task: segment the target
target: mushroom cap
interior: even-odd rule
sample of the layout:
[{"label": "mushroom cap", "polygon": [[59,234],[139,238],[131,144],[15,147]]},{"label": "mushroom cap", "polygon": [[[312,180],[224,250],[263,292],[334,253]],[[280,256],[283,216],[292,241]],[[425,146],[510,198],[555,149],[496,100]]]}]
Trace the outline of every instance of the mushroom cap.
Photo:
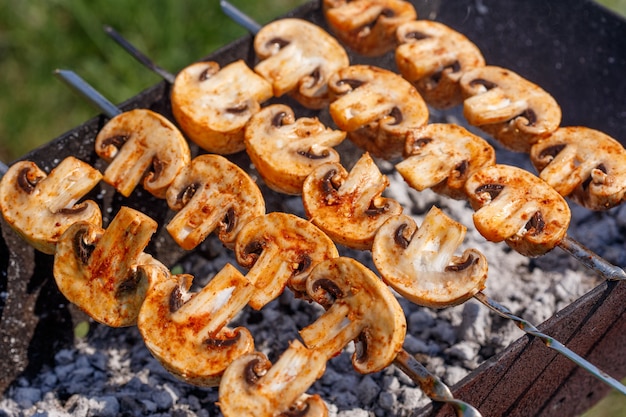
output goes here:
[{"label": "mushroom cap", "polygon": [[334,130],[325,126],[316,118],[302,118],[296,119],[292,109],[286,105],[276,104],[268,106],[252,117],[245,130],[245,142],[248,155],[267,185],[273,190],[288,194],[298,195],[302,193],[302,186],[306,178],[315,167],[327,162],[338,162],[340,158],[339,154],[332,147],[336,146],[344,140],[346,133],[339,130]]},{"label": "mushroom cap", "polygon": [[341,351],[346,344],[354,340],[356,347],[352,360],[354,368],[361,373],[371,373],[380,371],[391,364],[402,347],[406,331],[406,320],[402,309],[389,288],[370,270],[352,258],[339,257],[317,264],[307,281],[307,292],[312,299],[322,305],[327,311],[313,323],[299,332],[306,346],[313,350],[325,352],[329,359]]},{"label": "mushroom cap", "polygon": [[145,273],[141,266],[151,265],[166,270],[165,266],[143,251],[157,229],[156,221],[136,210],[123,206],[105,230],[95,225],[83,221],[72,224],[59,239],[54,259],[53,272],[58,288],[69,301],[75,304],[96,321],[112,327],[119,327],[135,325],[140,308],[148,291],[150,283],[148,278],[155,275]]},{"label": "mushroom cap", "polygon": [[308,349],[295,339],[273,366],[262,352],[256,352],[242,356],[234,361],[225,371],[219,388],[219,406],[225,417],[272,417],[290,415],[289,411],[295,411],[294,415],[305,417],[323,417],[327,415],[326,406],[318,395],[310,396],[304,393],[325,372],[326,358],[322,352]]},{"label": "mushroom cap", "polygon": [[618,141],[599,131],[590,128],[577,126],[559,128],[554,133],[538,142],[531,148],[530,155],[532,163],[539,172],[539,176],[548,183],[562,195],[591,210],[607,210],[620,204],[626,199],[626,150]]},{"label": "mushroom cap", "polygon": [[203,154],[193,159],[176,178],[168,190],[166,198],[170,208],[178,212],[166,226],[167,231],[180,246],[188,250],[195,248],[212,232],[218,228],[218,238],[229,248],[233,248],[238,232],[252,219],[265,213],[265,204],[262,193],[256,184],[244,170],[220,155]]},{"label": "mushroom cap", "polygon": [[329,80],[329,88],[336,100],[330,104],[329,113],[337,126],[348,133],[348,137],[359,146],[376,156],[387,159],[401,157],[403,150],[407,131],[413,128],[423,127],[428,121],[429,113],[426,104],[413,85],[399,75],[385,69],[366,65],[354,65],[336,72]]},{"label": "mushroom cap", "polygon": [[398,69],[402,76],[413,84],[428,104],[436,108],[443,109],[462,104],[463,96],[459,83],[461,76],[468,70],[485,65],[485,61],[478,47],[464,35],[441,23],[422,19],[407,22],[398,27],[396,36],[399,44],[395,51],[395,59]]},{"label": "mushroom cap", "polygon": [[357,249],[370,249],[377,230],[388,218],[402,212],[402,206],[393,199],[381,197],[382,193],[389,183],[387,177],[382,174],[370,156],[366,152],[357,162],[349,174],[340,163],[327,163],[316,168],[307,178],[303,186],[303,203],[307,216],[334,241],[343,245]]},{"label": "mushroom cap", "polygon": [[276,98],[288,93],[306,108],[321,109],[327,106],[330,100],[327,85],[329,77],[336,71],[349,65],[349,57],[344,49],[335,38],[316,25],[302,19],[290,18],[276,20],[266,25],[256,34],[254,41],[254,48],[261,61],[255,67],[255,71],[271,84]]},{"label": "mushroom cap", "polygon": [[252,115],[258,112],[262,103],[272,97],[272,87],[268,82],[249,68],[242,59],[221,68],[216,62],[201,62],[192,64],[179,72],[172,87],[171,96],[172,112],[176,120],[189,139],[208,152],[222,154],[231,154],[244,150],[244,127]]},{"label": "mushroom cap", "polygon": [[475,171],[485,166],[494,165],[496,161],[494,149],[487,141],[471,133],[463,127],[453,124],[429,124],[422,128],[410,130],[407,134],[404,160],[395,165],[397,170],[411,187],[419,191],[429,188],[438,193],[456,199],[465,199],[465,181]]},{"label": "mushroom cap", "polygon": [[542,255],[554,248],[565,237],[571,216],[570,210],[564,198],[546,182],[523,169],[511,166],[497,164],[477,170],[467,181],[465,187],[468,198],[475,211],[473,218],[474,224],[481,235],[490,241],[497,242],[504,241],[512,248],[523,255],[531,257]]},{"label": "mushroom cap", "polygon": [[226,367],[237,358],[254,350],[254,340],[248,330],[242,327],[231,329],[226,326],[246,305],[253,292],[254,288],[247,279],[230,264],[226,264],[199,293],[189,293],[193,277],[186,274],[164,277],[149,291],[139,313],[137,325],[149,350],[169,372],[183,381],[200,386],[217,386]]},{"label": "mushroom cap", "polygon": [[254,296],[249,305],[258,310],[282,293],[286,285],[298,296],[304,296],[306,292],[306,280],[311,271],[318,263],[338,256],[338,252],[332,240],[313,224],[292,214],[277,212],[273,212],[263,216],[258,217],[247,224],[238,235],[235,250],[235,254],[239,264],[250,270],[246,276],[257,289]]},{"label": "mushroom cap", "polygon": [[528,152],[533,144],[543,137],[547,136],[559,127],[561,120],[561,109],[555,99],[547,92],[535,84],[523,78],[510,70],[494,66],[485,66],[472,69],[464,73],[460,81],[461,88],[466,99],[464,103],[464,115],[470,124],[478,127],[485,131],[511,150],[521,152]]},{"label": "mushroom cap", "polygon": [[99,171],[74,157],[67,157],[47,175],[33,161],[21,161],[12,165],[0,181],[0,209],[5,220],[23,239],[36,249],[47,254],[53,254],[58,240],[69,226],[78,221],[86,221],[98,227],[102,225],[102,216],[98,205],[92,200],[76,203],[83,197],[103,178]]},{"label": "mushroom cap", "polygon": [[134,109],[120,114],[112,118],[101,130],[96,137],[95,144],[96,153],[110,164],[105,171],[103,179],[124,196],[128,197],[139,183],[143,180],[143,187],[157,198],[165,198],[166,191],[174,179],[182,169],[190,160],[190,149],[184,137],[177,127],[162,115],[146,109]]},{"label": "mushroom cap", "polygon": [[461,244],[466,232],[466,227],[449,218],[439,209],[433,206],[427,214],[419,228],[411,217],[402,215],[392,217],[380,228],[376,236],[372,250],[374,262],[385,282],[410,301],[419,305],[435,308],[439,308],[457,305],[466,301],[484,288],[487,277],[488,264],[485,258],[479,251],[472,249],[465,250],[462,256],[454,256],[454,252]]},{"label": "mushroom cap", "polygon": [[408,1],[396,0],[323,0],[322,5],[325,18],[332,32],[343,42],[359,54],[366,56],[381,56],[396,47],[396,29],[402,24],[417,18],[417,14],[412,4]]}]

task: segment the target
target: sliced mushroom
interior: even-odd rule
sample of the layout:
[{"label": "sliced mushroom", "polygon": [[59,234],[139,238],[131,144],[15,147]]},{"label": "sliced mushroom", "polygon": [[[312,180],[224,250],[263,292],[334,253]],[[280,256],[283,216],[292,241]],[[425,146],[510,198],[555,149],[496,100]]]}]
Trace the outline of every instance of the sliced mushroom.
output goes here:
[{"label": "sliced mushroom", "polygon": [[398,69],[402,76],[414,84],[427,103],[436,108],[445,109],[461,104],[464,99],[459,85],[459,81],[464,72],[476,67],[481,67],[485,65],[485,61],[478,47],[462,34],[443,24],[434,21],[424,20],[414,20],[403,24],[397,29],[398,46],[395,51],[395,58]]},{"label": "sliced mushroom", "polygon": [[54,258],[53,273],[59,289],[69,301],[75,304],[95,320],[112,327],[135,326],[140,307],[144,300],[150,284],[149,276],[141,266],[151,265],[166,270],[165,266],[143,251],[158,228],[156,221],[136,210],[122,206],[106,230],[87,222],[78,222],[69,227],[59,240]]},{"label": "sliced mushroom", "polygon": [[[305,392],[324,373],[327,360],[322,352],[308,349],[297,340],[292,342],[288,348],[273,366],[263,353],[255,352],[236,359],[225,371],[219,388],[219,406],[225,417],[274,417],[295,415],[305,417],[322,417],[327,415],[327,408],[318,396],[308,396]],[[292,415],[290,411],[297,411]]]},{"label": "sliced mushroom", "polygon": [[494,66],[487,66],[471,69],[462,76],[460,83],[463,93],[467,97],[464,103],[464,115],[470,124],[478,127],[494,137],[506,147],[513,151],[528,152],[532,145],[558,128],[561,121],[561,110],[558,104],[550,94],[535,84],[523,78],[510,70]]},{"label": "sliced mushroom", "polygon": [[392,217],[380,228],[376,236],[372,250],[374,263],[385,281],[389,285],[410,301],[419,305],[435,308],[452,306],[463,303],[485,287],[488,265],[484,256],[475,249],[466,249],[460,257],[453,254],[462,243],[466,232],[466,227],[452,220],[436,207],[432,207],[425,217],[419,229],[411,217],[404,215]]},{"label": "sliced mushroom", "polygon": [[599,131],[585,127],[564,127],[558,129],[552,134],[533,145],[530,155],[533,164],[540,173],[540,177],[547,182],[562,195],[570,198],[582,206],[594,210],[607,210],[620,204],[626,199],[626,150],[618,141]]},{"label": "sliced mushroom", "polygon": [[466,182],[466,192],[474,211],[473,220],[477,229],[487,240],[495,242],[505,241],[508,245],[521,254],[532,257],[542,255],[554,248],[565,237],[570,220],[571,214],[566,201],[549,184],[523,169],[505,165],[495,165],[476,171]]},{"label": "sliced mushroom", "polygon": [[195,248],[212,232],[218,228],[218,238],[229,248],[234,247],[236,237],[242,227],[256,217],[265,214],[265,203],[260,189],[245,171],[222,156],[205,154],[195,158],[183,170],[172,184],[167,193],[167,201],[170,208],[178,212],[165,227],[175,241],[183,248],[189,250]]},{"label": "sliced mushroom", "polygon": [[255,309],[259,309],[278,296],[287,285],[299,296],[305,294],[306,288],[306,280],[312,269],[320,262],[338,256],[337,250],[331,239],[311,223],[292,214],[277,212],[273,212],[255,219],[248,223],[241,231],[237,239],[235,250],[237,261],[246,268],[250,269],[246,276],[255,286],[257,290],[249,305]]},{"label": "sliced mushroom", "polygon": [[347,132],[349,138],[359,146],[376,156],[388,159],[396,158],[402,155],[407,130],[424,126],[428,122],[429,114],[426,104],[417,91],[410,83],[399,75],[387,70],[371,66],[361,65],[354,65],[339,71],[333,75],[329,81],[329,88],[336,99],[329,107],[330,115],[339,128]]},{"label": "sliced mushroom", "polygon": [[302,193],[302,186],[306,178],[315,167],[327,162],[338,162],[340,158],[339,153],[332,148],[342,142],[346,135],[343,131],[330,129],[324,126],[317,118],[302,118],[296,119],[293,110],[286,105],[276,104],[267,107],[252,117],[245,130],[246,148],[248,155],[268,186],[276,191],[288,194],[298,195]]},{"label": "sliced mushroom", "polygon": [[456,199],[465,199],[465,181],[475,171],[483,167],[496,164],[495,150],[483,139],[471,133],[462,127],[454,124],[430,124],[422,128],[410,130],[407,135],[404,160],[395,165],[397,170],[411,187],[419,191],[429,188],[440,194]]},{"label": "sliced mushroom", "polygon": [[307,216],[334,241],[343,245],[357,249],[367,249],[371,248],[376,231],[389,217],[402,213],[402,206],[395,200],[380,196],[390,182],[380,171],[370,156],[366,152],[348,173],[340,163],[329,163],[316,168],[306,180],[303,187],[303,202]]},{"label": "sliced mushroom", "polygon": [[352,362],[355,369],[362,374],[377,372],[391,364],[402,347],[406,331],[406,321],[403,311],[395,297],[387,286],[370,270],[352,258],[340,257],[318,264],[307,281],[307,291],[310,297],[324,307],[327,311],[313,323],[299,332],[306,346],[317,351],[325,352],[329,359],[339,353],[350,341],[355,340],[356,350],[352,357]]},{"label": "sliced mushroom", "polygon": [[98,227],[102,225],[102,216],[97,204],[90,200],[77,204],[102,178],[100,172],[89,165],[73,157],[67,157],[47,175],[32,161],[21,161],[12,165],[0,181],[0,209],[5,220],[22,238],[39,251],[53,255],[58,240],[67,228],[75,222],[86,221]]},{"label": "sliced mushroom", "polygon": [[245,150],[243,128],[252,115],[259,111],[260,104],[272,97],[272,87],[268,82],[249,68],[241,59],[221,68],[216,62],[203,62],[192,64],[179,72],[172,87],[171,97],[172,113],[181,128],[190,139],[203,149],[209,152],[221,154],[230,154]]},{"label": "sliced mushroom", "polygon": [[323,0],[322,4],[325,17],[328,24],[337,37],[358,53],[365,56],[377,56],[385,54],[396,47],[396,30],[402,24],[417,18],[417,13],[410,2],[399,0]]},{"label": "sliced mushroom", "polygon": [[228,328],[227,324],[244,308],[254,292],[254,286],[232,265],[226,264],[201,291],[194,293],[189,291],[194,277],[186,274],[166,277],[150,290],[140,310],[137,324],[148,349],[168,371],[185,382],[200,386],[217,386],[226,367],[237,358],[254,351],[254,340],[249,331],[243,327]]},{"label": "sliced mushroom", "polygon": [[166,190],[184,166],[190,162],[190,149],[184,137],[177,127],[162,115],[146,109],[135,109],[118,115],[111,119],[97,135],[95,143],[96,153],[110,164],[104,174],[104,181],[111,185],[124,196],[128,197],[143,178],[143,185],[146,190],[158,198],[165,198]]},{"label": "sliced mushroom", "polygon": [[349,65],[349,59],[346,52],[336,39],[319,27],[305,20],[292,18],[277,20],[266,25],[257,34],[254,41],[254,48],[261,61],[255,66],[255,71],[267,80],[272,86],[275,97],[279,97],[287,93],[293,96],[299,103],[308,108],[321,109],[327,106],[330,100],[328,93],[327,83],[330,76],[335,72]]}]

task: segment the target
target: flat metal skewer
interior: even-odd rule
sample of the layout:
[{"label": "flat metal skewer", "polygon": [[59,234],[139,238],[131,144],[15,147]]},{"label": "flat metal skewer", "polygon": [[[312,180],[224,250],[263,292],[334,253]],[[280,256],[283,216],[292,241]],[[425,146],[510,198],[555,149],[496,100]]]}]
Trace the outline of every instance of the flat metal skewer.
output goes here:
[{"label": "flat metal skewer", "polygon": [[439,378],[428,371],[424,366],[404,349],[399,352],[394,361],[394,364],[415,382],[426,395],[432,400],[437,402],[448,403],[454,408],[455,412],[458,417],[482,417],[481,413],[471,405],[463,401],[454,398],[449,388]]},{"label": "flat metal skewer", "polygon": [[107,34],[142,64],[157,74],[170,84],[174,84],[176,76],[159,66],[139,50],[114,29],[109,26],[105,26],[104,29]]},{"label": "flat metal skewer", "polygon": [[575,258],[588,268],[593,270],[596,272],[606,280],[613,281],[621,281],[626,280],[626,272],[621,268],[612,264],[589,249],[574,239],[568,236],[566,236],[558,246],[563,250]]},{"label": "flat metal skewer", "polygon": [[235,22],[247,30],[251,33],[255,35],[259,32],[262,26],[255,21],[236,7],[226,0],[220,0],[220,6],[223,12]]},{"label": "flat metal skewer", "polygon": [[626,387],[620,382],[595,366],[568,348],[560,342],[549,336],[541,332],[531,323],[515,315],[506,307],[489,298],[484,292],[479,292],[473,297],[493,311],[501,316],[511,320],[523,331],[528,334],[536,337],[543,341],[546,346],[555,350],[572,361],[598,379],[616,390],[626,396]]},{"label": "flat metal skewer", "polygon": [[5,162],[0,161],[0,178],[4,176],[8,170],[9,168],[9,166],[4,163]]},{"label": "flat metal skewer", "polygon": [[111,118],[112,118],[122,113],[122,111],[102,95],[78,75],[70,70],[58,69],[54,71],[55,75],[83,97],[89,101],[106,115]]}]

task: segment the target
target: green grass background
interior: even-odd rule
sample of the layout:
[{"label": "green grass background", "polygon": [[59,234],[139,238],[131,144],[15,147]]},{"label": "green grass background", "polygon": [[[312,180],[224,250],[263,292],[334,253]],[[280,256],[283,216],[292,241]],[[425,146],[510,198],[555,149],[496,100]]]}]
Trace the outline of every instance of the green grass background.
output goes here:
[{"label": "green grass background", "polygon": [[[149,0],[139,1],[117,0],[0,0],[0,161],[10,162],[98,114],[96,110],[53,76],[53,69],[61,68],[74,70],[112,102],[120,103],[159,81],[159,77],[144,68],[104,34],[102,25],[111,25],[158,64],[171,72],[175,72],[192,62],[207,55],[217,48],[245,34],[244,30],[232,22],[221,13],[218,0]],[[231,2],[262,24],[307,1],[305,0],[232,0]],[[595,408],[586,413],[585,417],[626,417],[626,401],[621,395],[611,394]],[[626,17],[626,0],[598,0],[603,4]]]}]

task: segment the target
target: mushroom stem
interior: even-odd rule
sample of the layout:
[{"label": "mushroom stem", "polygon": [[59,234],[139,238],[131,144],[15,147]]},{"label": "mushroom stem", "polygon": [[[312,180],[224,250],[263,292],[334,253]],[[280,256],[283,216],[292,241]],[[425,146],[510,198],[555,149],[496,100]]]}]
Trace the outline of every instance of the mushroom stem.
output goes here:
[{"label": "mushroom stem", "polygon": [[255,21],[250,17],[226,0],[220,0],[220,6],[224,14],[225,14],[235,22],[250,32],[255,35],[259,32],[262,26]]},{"label": "mushroom stem", "polygon": [[557,245],[563,250],[575,258],[585,266],[593,270],[606,280],[613,281],[621,281],[626,280],[626,272],[621,268],[612,264],[577,241],[569,236],[567,234],[564,239]]},{"label": "mushroom stem", "polygon": [[556,351],[567,358],[599,380],[626,396],[626,387],[621,383],[580,356],[555,339],[541,332],[531,323],[515,315],[506,307],[498,303],[482,292],[479,292],[473,297],[493,311],[501,316],[514,321],[517,326],[526,333],[532,336],[539,338],[548,347]]},{"label": "mushroom stem", "polygon": [[55,69],[55,75],[83,97],[89,101],[106,115],[110,118],[112,118],[122,113],[122,111],[102,95],[77,74],[71,70]]},{"label": "mushroom stem", "polygon": [[457,417],[481,417],[482,415],[479,411],[469,404],[461,400],[454,398],[448,386],[443,383],[437,376],[431,373],[419,362],[404,349],[399,352],[394,361],[395,365],[418,385],[426,395],[434,401],[447,403],[454,407]]},{"label": "mushroom stem", "polygon": [[104,31],[133,57],[143,65],[161,77],[170,84],[174,83],[176,76],[159,66],[153,61],[140,51],[113,28],[109,26],[105,26]]}]

